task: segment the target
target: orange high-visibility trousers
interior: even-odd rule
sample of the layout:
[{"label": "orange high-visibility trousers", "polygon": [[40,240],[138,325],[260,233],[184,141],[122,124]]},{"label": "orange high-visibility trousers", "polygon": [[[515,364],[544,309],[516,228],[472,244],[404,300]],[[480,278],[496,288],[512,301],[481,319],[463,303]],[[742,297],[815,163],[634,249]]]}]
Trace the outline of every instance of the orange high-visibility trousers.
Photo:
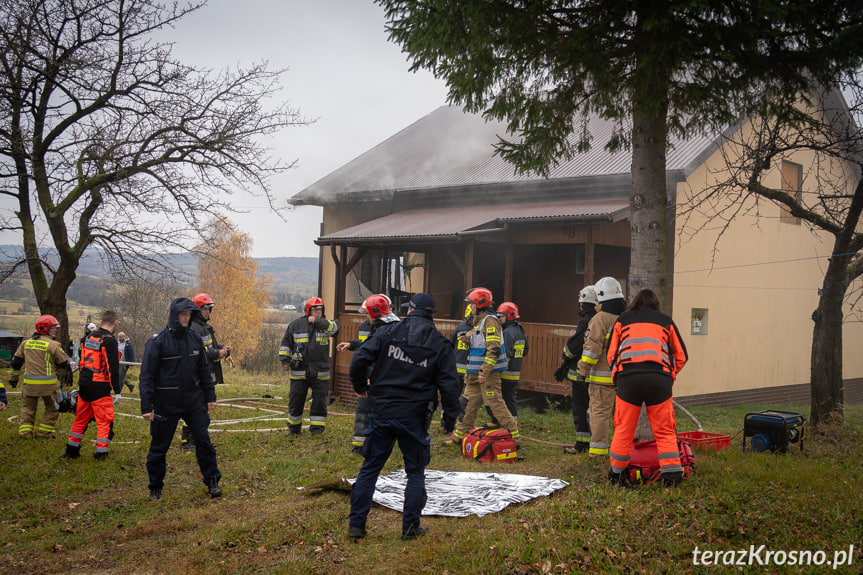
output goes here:
[{"label": "orange high-visibility trousers", "polygon": [[67,445],[79,448],[89,422],[94,418],[97,426],[96,453],[107,453],[110,441],[109,436],[114,418],[113,398],[109,395],[88,403],[79,397],[77,403],[76,416],[69,432]]},{"label": "orange high-visibility trousers", "polygon": [[629,464],[634,436],[638,421],[642,402],[646,403],[648,419],[656,441],[661,473],[665,474],[683,471],[679,455],[679,450],[676,433],[676,425],[671,391],[672,383],[670,377],[664,377],[658,374],[634,374],[629,376],[618,378],[618,394],[616,398],[614,417],[615,430],[610,449],[610,464],[615,473],[623,472]]}]

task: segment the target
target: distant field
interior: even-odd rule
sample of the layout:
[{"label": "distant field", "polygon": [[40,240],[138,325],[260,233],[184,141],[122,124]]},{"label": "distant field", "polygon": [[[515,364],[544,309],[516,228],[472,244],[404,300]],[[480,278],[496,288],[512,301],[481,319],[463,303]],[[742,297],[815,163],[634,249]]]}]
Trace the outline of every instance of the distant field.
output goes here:
[{"label": "distant field", "polygon": [[[40,315],[39,310],[33,306],[24,304],[16,301],[0,300],[0,330],[27,335],[32,332],[36,318]],[[101,310],[86,306],[79,305],[73,302],[69,302],[67,310],[71,327],[70,332],[75,333],[79,332],[78,326],[84,326],[87,316],[95,317]]]}]

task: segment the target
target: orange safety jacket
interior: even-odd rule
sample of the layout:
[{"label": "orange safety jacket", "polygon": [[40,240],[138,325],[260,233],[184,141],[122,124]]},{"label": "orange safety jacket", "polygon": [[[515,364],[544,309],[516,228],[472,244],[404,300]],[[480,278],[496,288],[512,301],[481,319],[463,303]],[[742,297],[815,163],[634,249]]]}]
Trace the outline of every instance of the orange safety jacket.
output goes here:
[{"label": "orange safety jacket", "polygon": [[82,342],[81,353],[81,358],[79,368],[82,372],[86,370],[91,373],[93,382],[104,382],[111,383],[111,378],[110,367],[102,336],[95,336],[91,334],[85,337]]},{"label": "orange safety jacket", "polygon": [[674,379],[689,358],[677,327],[670,317],[656,310],[644,309],[624,312],[619,317],[613,328],[607,356],[614,381],[622,373],[664,372]]}]

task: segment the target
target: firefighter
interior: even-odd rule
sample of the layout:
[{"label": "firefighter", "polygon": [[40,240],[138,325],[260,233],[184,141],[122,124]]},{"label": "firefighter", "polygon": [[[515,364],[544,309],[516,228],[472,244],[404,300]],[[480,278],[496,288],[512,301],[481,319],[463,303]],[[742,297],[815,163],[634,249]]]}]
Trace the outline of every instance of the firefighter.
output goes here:
[{"label": "firefighter", "polygon": [[176,298],[171,302],[167,326],[149,338],[145,345],[139,377],[139,389],[142,417],[150,423],[151,440],[146,461],[151,502],[161,499],[166,471],[166,456],[181,418],[191,429],[194,437],[197,462],[210,497],[217,498],[223,494],[219,484],[221,474],[218,467],[215,447],[210,440],[208,429],[210,421],[209,412],[217,408],[215,388],[200,336],[190,329],[192,312],[199,309],[189,298]]},{"label": "firefighter", "polygon": [[588,452],[590,456],[606,456],[609,452],[609,430],[615,399],[615,391],[610,369],[606,357],[611,331],[618,317],[625,310],[625,302],[620,283],[612,277],[603,277],[593,286],[601,309],[589,322],[583,346],[581,358],[578,362],[576,370],[576,382],[587,382],[589,394],[589,416],[591,435]]},{"label": "firefighter", "polygon": [[614,325],[607,354],[617,392],[614,417],[615,431],[611,445],[609,478],[613,484],[619,484],[629,461],[642,403],[646,404],[647,415],[656,441],[663,483],[667,486],[677,486],[683,479],[683,469],[679,456],[672,392],[674,380],[689,358],[679,330],[670,317],[660,311],[658,298],[652,290],[643,288]]},{"label": "firefighter", "polygon": [[502,334],[501,324],[494,312],[492,292],[485,288],[474,288],[468,294],[466,299],[470,304],[472,316],[472,331],[459,337],[470,345],[465,385],[465,395],[468,400],[463,420],[457,423],[455,430],[443,441],[443,445],[461,445],[462,439],[474,426],[478,410],[484,403],[490,407],[493,415],[502,427],[508,430],[517,444],[520,438],[517,423],[508,410],[501,393],[501,373],[507,369],[508,364],[505,349],[501,340]]},{"label": "firefighter", "polygon": [[[358,332],[358,339],[341,342],[336,346],[337,351],[354,351],[362,345],[379,327],[400,320],[392,311],[390,298],[383,294],[374,294],[366,299],[360,308],[367,313],[368,317],[360,326]],[[358,399],[355,408],[355,421],[352,442],[352,453],[356,455],[362,455],[362,449],[365,439],[365,429],[368,421],[369,405],[369,400],[366,394],[358,394]]]},{"label": "firefighter", "polygon": [[285,371],[290,371],[290,384],[288,418],[287,424],[290,436],[297,435],[301,432],[303,408],[310,387],[312,391],[312,401],[310,409],[310,434],[315,435],[322,434],[325,430],[327,415],[327,399],[330,375],[330,338],[336,335],[339,329],[338,320],[326,320],[324,302],[319,296],[307,299],[304,305],[305,315],[291,322],[286,329],[279,352],[279,359]]},{"label": "firefighter", "polygon": [[572,337],[568,340],[563,349],[563,359],[554,376],[557,381],[563,381],[566,377],[571,383],[572,411],[576,434],[576,439],[574,445],[563,449],[565,454],[588,452],[591,434],[588,414],[589,404],[589,393],[587,383],[577,380],[577,363],[581,356],[587,329],[590,321],[597,313],[595,308],[598,303],[593,285],[583,287],[579,294],[579,300],[581,318]]},{"label": "firefighter", "polygon": [[[410,299],[408,316],[401,322],[393,322],[377,330],[354,354],[349,369],[350,381],[356,393],[368,395],[370,399],[369,432],[363,451],[364,461],[351,491],[349,521],[349,536],[354,542],[366,536],[366,524],[378,476],[390,456],[396,440],[402,453],[407,481],[404,493],[401,540],[414,540],[428,531],[420,523],[422,510],[427,501],[424,471],[430,460],[429,425],[440,395],[444,410],[446,425],[452,431],[458,406],[458,387],[452,346],[437,330],[433,321],[435,302],[427,293],[417,293]],[[372,364],[374,369],[370,380],[367,373]]]},{"label": "firefighter", "polygon": [[112,336],[119,322],[116,311],[104,311],[101,320],[101,327],[91,331],[83,340],[80,352],[79,375],[79,390],[75,417],[69,432],[64,458],[80,458],[81,443],[89,422],[95,418],[97,428],[96,447],[94,457],[97,461],[107,459],[114,420],[114,405],[121,400],[122,383],[119,374],[119,356],[117,340]]},{"label": "firefighter", "polygon": [[[221,361],[229,356],[231,351],[231,346],[221,346],[216,340],[213,327],[208,323],[215,303],[211,296],[205,293],[198,293],[191,300],[199,307],[199,311],[193,311],[191,320],[190,329],[200,335],[204,344],[205,352],[213,379],[216,385],[224,383],[222,365]],[[184,422],[181,429],[181,448],[188,452],[194,449],[194,440],[191,430]]]},{"label": "firefighter", "polygon": [[5,386],[1,380],[0,383],[0,411],[5,411],[7,407],[7,396]]},{"label": "firefighter", "polygon": [[[519,322],[520,315],[517,306],[512,302],[504,302],[497,308],[497,313],[502,325],[504,347],[508,363],[507,369],[501,373],[501,384],[503,398],[508,410],[517,423],[518,415],[517,390],[521,371],[522,361],[529,351],[529,347],[523,326]],[[499,426],[499,422],[494,417],[488,405],[485,405],[486,410],[491,417],[493,425]]]},{"label": "firefighter", "polygon": [[53,315],[42,315],[36,321],[35,332],[31,337],[20,344],[11,361],[10,385],[14,388],[23,379],[22,404],[19,428],[19,434],[23,439],[33,436],[39,398],[43,401],[45,408],[41,421],[34,434],[38,438],[52,437],[59,414],[55,402],[61,381],[65,380],[69,365],[69,357],[62,348],[62,344],[55,340],[60,324]]}]

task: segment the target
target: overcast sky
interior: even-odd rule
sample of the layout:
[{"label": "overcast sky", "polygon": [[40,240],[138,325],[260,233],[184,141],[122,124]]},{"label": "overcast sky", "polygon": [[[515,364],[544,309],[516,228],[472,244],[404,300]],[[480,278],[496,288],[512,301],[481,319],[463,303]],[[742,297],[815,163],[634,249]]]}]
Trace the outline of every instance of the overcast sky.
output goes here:
[{"label": "overcast sky", "polygon": [[[209,0],[207,6],[185,18],[172,34],[176,39],[175,55],[184,62],[219,69],[268,60],[272,68],[289,68],[282,79],[283,98],[315,123],[308,126],[285,129],[272,143],[277,154],[286,162],[298,160],[298,167],[273,180],[273,192],[282,206],[288,198],[445,103],[446,87],[427,72],[410,73],[407,59],[398,46],[387,40],[383,9],[371,0],[214,0]],[[229,214],[229,218],[254,239],[254,257],[318,256],[318,247],[312,242],[318,237],[323,214],[320,207],[299,207],[285,213],[287,224],[268,211],[263,201],[238,192],[230,201],[235,207],[247,210],[248,214]]]}]

